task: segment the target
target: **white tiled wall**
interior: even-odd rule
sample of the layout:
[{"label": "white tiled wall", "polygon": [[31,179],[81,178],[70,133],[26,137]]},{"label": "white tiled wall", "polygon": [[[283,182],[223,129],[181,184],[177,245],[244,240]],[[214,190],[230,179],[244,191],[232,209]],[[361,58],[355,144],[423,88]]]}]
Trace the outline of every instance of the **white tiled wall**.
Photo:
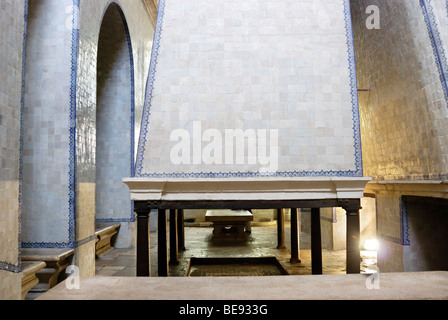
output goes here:
[{"label": "white tiled wall", "polygon": [[[24,124],[23,179],[23,195],[22,242],[37,245],[41,243],[69,243],[69,168],[70,140],[69,131],[71,123],[69,118],[70,112],[71,66],[72,29],[66,25],[67,17],[66,8],[70,8],[72,0],[30,0],[28,26]],[[44,18],[51,16],[51,20]]]},{"label": "white tiled wall", "polygon": [[[126,31],[118,8],[112,7],[106,13],[100,35],[100,43],[98,53],[98,73],[96,127],[96,213],[95,217],[97,221],[101,219],[124,218],[130,219],[132,213],[129,189],[120,181],[123,177],[131,175],[131,156],[134,157],[134,152],[131,148],[131,130],[133,130],[131,108],[131,58],[126,37]],[[127,232],[124,227],[120,232],[119,239],[124,239]],[[127,246],[132,245],[132,241],[128,241]]]},{"label": "white tiled wall", "polygon": [[242,165],[201,164],[175,165],[170,161],[170,152],[175,143],[170,141],[170,133],[177,128],[186,129],[192,135],[194,121],[201,121],[203,132],[207,129],[216,129],[223,135],[226,129],[276,129],[279,133],[279,163],[278,172],[307,172],[332,171],[347,175],[349,170],[356,171],[360,166],[355,157],[355,136],[357,105],[351,94],[352,89],[356,90],[356,80],[351,78],[349,60],[351,36],[350,23],[346,24],[348,1],[290,1],[252,0],[243,2],[237,1],[220,1],[166,0],[162,28],[158,45],[158,56],[153,85],[152,99],[147,101],[150,112],[146,142],[140,174],[147,175],[164,173],[233,172],[258,172],[262,166],[249,164],[248,158]]}]

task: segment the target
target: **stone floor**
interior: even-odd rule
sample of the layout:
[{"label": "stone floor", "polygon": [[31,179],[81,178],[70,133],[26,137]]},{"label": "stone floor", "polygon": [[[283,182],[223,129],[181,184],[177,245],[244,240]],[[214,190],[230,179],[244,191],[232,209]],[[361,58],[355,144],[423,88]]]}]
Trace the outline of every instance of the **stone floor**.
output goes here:
[{"label": "stone floor", "polygon": [[[302,232],[300,234],[300,255],[301,263],[290,263],[290,229],[289,222],[285,221],[285,241],[286,249],[277,249],[277,228],[275,223],[268,223],[253,226],[247,242],[241,243],[217,243],[212,240],[213,227],[185,227],[185,242],[186,250],[179,252],[179,265],[170,267],[170,277],[184,277],[187,272],[188,265],[191,258],[220,258],[269,257],[276,257],[284,269],[291,275],[311,275],[311,264],[310,235]],[[96,260],[96,276],[105,277],[136,277],[136,253],[135,249],[116,249]],[[329,250],[323,249],[322,253],[323,263],[323,274],[345,274],[345,250]],[[361,251],[361,273],[376,273],[376,252]],[[150,237],[151,276],[157,276],[157,232],[151,231]],[[42,293],[28,293],[26,300],[34,300]],[[247,266],[241,266],[249,276]],[[229,276],[235,275],[237,270],[233,270]]]},{"label": "stone floor", "polygon": [[[261,300],[265,301],[276,300],[280,301],[293,300],[404,300],[437,299],[446,300],[448,296],[448,272],[392,273],[367,275],[376,269],[375,253],[368,256],[368,252],[362,252],[362,274],[345,275],[345,250],[323,250],[323,275],[311,275],[310,246],[309,235],[301,233],[300,252],[301,263],[293,264],[289,263],[290,253],[288,249],[276,250],[277,242],[276,226],[253,227],[249,242],[237,245],[211,242],[212,228],[187,227],[185,231],[187,250],[180,254],[180,265],[170,267],[170,277],[157,277],[157,233],[151,233],[151,251],[152,277],[135,278],[135,250],[116,249],[107,255],[97,260],[97,276],[82,280],[77,290],[71,290],[62,283],[38,298],[44,300],[161,300],[180,301],[176,305],[156,303],[153,308],[158,307],[165,312],[172,312],[175,316],[184,304],[181,300],[196,300],[202,308],[205,300]],[[190,258],[260,257],[275,256],[290,275],[246,276],[235,276],[236,269],[245,265],[235,266],[231,273],[212,277],[208,276],[184,276]],[[289,249],[289,227],[285,228],[286,245]],[[269,312],[277,315],[278,310],[269,306]],[[253,270],[249,270],[249,274],[253,275]],[[295,303],[291,305],[297,307]]]},{"label": "stone floor", "polygon": [[[187,227],[185,231],[186,241],[186,251],[180,253],[180,265],[170,267],[170,277],[157,277],[157,232],[151,232],[151,265],[152,277],[135,278],[136,261],[135,249],[116,249],[97,260],[97,276],[82,280],[77,290],[72,290],[62,283],[36,299],[40,300],[198,300],[202,303],[206,300],[309,300],[396,300],[437,299],[446,300],[448,296],[448,272],[392,273],[386,273],[370,275],[366,274],[376,272],[376,253],[362,251],[362,274],[345,275],[345,250],[323,250],[323,276],[311,275],[310,246],[310,236],[304,233],[300,234],[300,253],[301,263],[290,264],[290,249],[277,250],[276,225],[253,227],[248,243],[232,244],[215,243],[211,240],[212,228]],[[225,277],[184,276],[190,258],[267,257],[275,256],[290,276],[266,275],[261,282],[257,276],[234,276],[235,272]],[[160,308],[168,308],[174,315],[180,310],[165,304]],[[285,227],[285,241],[289,249],[289,227]]]},{"label": "stone floor", "polygon": [[[431,304],[430,308],[426,308],[420,303],[415,303],[414,300],[448,300],[448,272],[444,271],[426,272],[383,273],[372,275],[360,274],[302,275],[254,277],[249,276],[225,277],[106,277],[98,276],[81,280],[77,289],[68,288],[65,283],[61,283],[38,298],[38,300],[100,300],[104,302],[113,301],[110,307],[102,303],[97,305],[95,311],[106,317],[114,317],[121,306],[114,302],[120,300],[145,300],[151,304],[137,305],[154,314],[159,312],[164,318],[173,319],[185,318],[185,313],[180,310],[190,305],[201,309],[214,307],[216,317],[221,318],[221,314],[228,316],[223,310],[229,301],[235,306],[242,305],[258,306],[265,305],[269,315],[266,319],[306,315],[310,312],[318,313],[324,317],[327,311],[351,313],[354,317],[380,316],[385,312],[389,312],[390,304],[382,305],[376,301],[363,307],[343,305],[340,300],[358,303],[359,300],[411,300],[409,304],[396,306],[395,310],[399,310],[401,316],[411,310],[408,317],[424,310],[425,314],[434,317],[444,313],[447,305]],[[328,306],[306,302],[298,305],[298,300],[337,300],[336,303]],[[270,303],[274,301],[282,302],[281,305]],[[440,305],[440,311],[433,309]],[[31,310],[36,314],[35,305]],[[260,317],[255,314],[255,318],[265,318],[265,316]]]},{"label": "stone floor", "polygon": [[[194,257],[198,258],[211,257],[217,258],[236,257],[276,257],[286,271],[291,275],[307,275],[311,274],[310,236],[305,233],[300,233],[300,255],[301,263],[290,263],[290,236],[288,222],[285,226],[285,239],[286,249],[277,249],[277,230],[275,224],[270,224],[252,227],[252,231],[246,243],[217,243],[212,240],[212,227],[185,227],[185,242],[186,250],[179,252],[179,265],[170,267],[170,276],[185,276],[190,258]],[[96,261],[96,275],[101,276],[132,277],[136,276],[136,260],[135,249],[116,249]],[[345,250],[329,250],[323,249],[323,274],[345,274]],[[362,260],[361,265],[362,273],[373,273],[376,269],[376,252],[362,251]],[[157,232],[151,232],[150,244],[151,276],[157,276]]]}]

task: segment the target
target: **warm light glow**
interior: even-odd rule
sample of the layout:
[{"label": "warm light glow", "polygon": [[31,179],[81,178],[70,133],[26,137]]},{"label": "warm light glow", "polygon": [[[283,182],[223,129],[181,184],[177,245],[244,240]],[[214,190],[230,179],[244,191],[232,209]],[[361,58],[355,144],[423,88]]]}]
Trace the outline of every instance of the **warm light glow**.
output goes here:
[{"label": "warm light glow", "polygon": [[375,239],[366,239],[364,243],[364,249],[367,250],[376,251],[378,248],[378,241]]}]

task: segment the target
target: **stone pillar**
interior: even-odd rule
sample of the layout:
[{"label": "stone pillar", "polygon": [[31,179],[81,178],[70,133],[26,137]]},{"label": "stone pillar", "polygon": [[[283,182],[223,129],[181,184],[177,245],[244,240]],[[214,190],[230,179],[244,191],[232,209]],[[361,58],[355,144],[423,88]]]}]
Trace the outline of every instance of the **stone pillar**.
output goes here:
[{"label": "stone pillar", "polygon": [[322,247],[321,236],[320,213],[320,208],[312,208],[311,211],[311,254],[312,274],[322,274]]},{"label": "stone pillar", "polygon": [[359,211],[361,208],[359,199],[354,200],[345,201],[342,206],[346,212],[347,217],[346,226],[347,224],[346,233],[346,272],[349,274],[356,273],[360,273],[360,264],[361,260],[360,253],[360,230]]},{"label": "stone pillar", "polygon": [[286,248],[285,244],[284,227],[284,213],[283,209],[277,209],[277,232],[278,244],[277,249],[284,249]]},{"label": "stone pillar", "polygon": [[158,277],[164,277],[168,276],[168,269],[169,271],[168,262],[168,257],[167,234],[167,217],[165,209],[159,209],[158,212]]},{"label": "stone pillar", "polygon": [[146,202],[135,202],[134,206],[134,210],[137,215],[137,268],[136,273],[137,277],[150,277],[150,259],[149,232],[149,218],[150,210],[148,207]]},{"label": "stone pillar", "polygon": [[172,265],[177,265],[179,264],[178,253],[178,223],[177,210],[175,209],[171,209],[170,212],[170,257],[169,264]]},{"label": "stone pillar", "polygon": [[299,258],[299,238],[298,217],[298,209],[296,208],[291,208],[291,231],[290,229],[291,237],[291,257],[290,262],[293,263],[299,263],[301,262]]},{"label": "stone pillar", "polygon": [[184,218],[184,210],[182,209],[178,209],[178,219],[177,223],[178,233],[178,250],[180,251],[184,251],[186,250],[185,245],[185,237]]}]

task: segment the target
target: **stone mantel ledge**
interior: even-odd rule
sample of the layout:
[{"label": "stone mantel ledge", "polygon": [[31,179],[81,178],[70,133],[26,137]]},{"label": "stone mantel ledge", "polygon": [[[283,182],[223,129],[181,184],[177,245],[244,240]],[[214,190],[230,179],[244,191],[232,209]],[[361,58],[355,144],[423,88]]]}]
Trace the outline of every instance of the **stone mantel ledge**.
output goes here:
[{"label": "stone mantel ledge", "polygon": [[214,201],[237,200],[300,200],[335,199],[359,199],[363,197],[366,184],[372,179],[364,177],[318,177],[294,178],[264,177],[266,178],[225,178],[221,179],[213,178],[184,179],[178,178],[124,178],[123,182],[129,187],[132,201]]},{"label": "stone mantel ledge", "polygon": [[377,194],[395,192],[402,194],[400,195],[419,196],[428,196],[448,199],[448,180],[371,180],[366,186],[365,192],[368,193]]}]

